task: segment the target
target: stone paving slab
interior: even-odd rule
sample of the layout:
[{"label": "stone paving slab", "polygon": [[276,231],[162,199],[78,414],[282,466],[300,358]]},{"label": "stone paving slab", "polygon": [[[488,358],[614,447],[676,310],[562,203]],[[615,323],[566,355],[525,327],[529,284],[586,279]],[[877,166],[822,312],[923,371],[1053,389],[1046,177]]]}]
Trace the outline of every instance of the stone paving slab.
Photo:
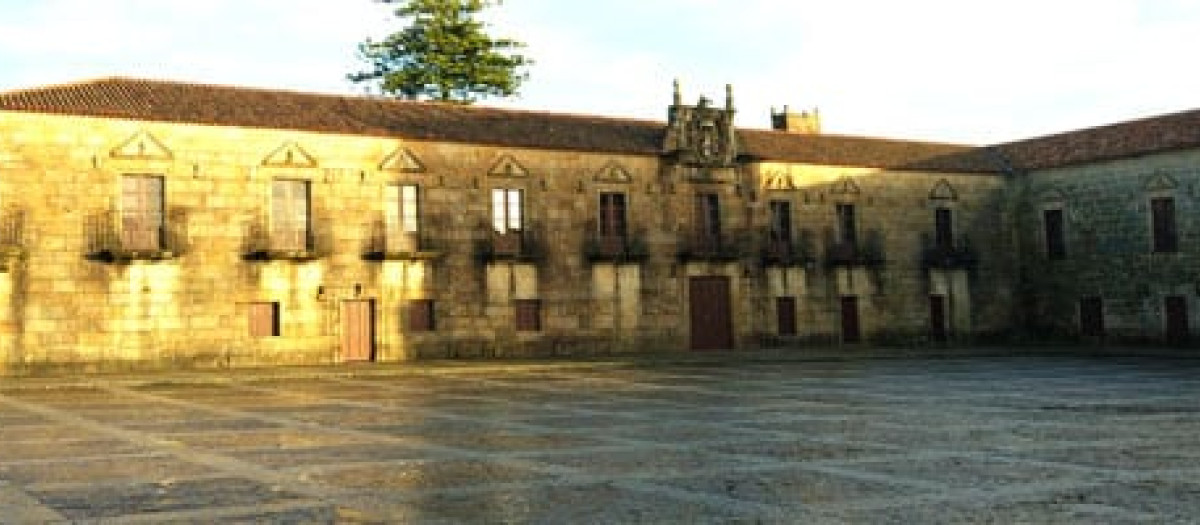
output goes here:
[{"label": "stone paving slab", "polygon": [[1049,356],[945,358],[920,357],[824,361],[739,359],[735,356],[659,362],[486,362],[79,377],[71,379],[10,379],[0,382],[0,523],[937,523],[1196,523],[1200,517],[1200,360]]}]

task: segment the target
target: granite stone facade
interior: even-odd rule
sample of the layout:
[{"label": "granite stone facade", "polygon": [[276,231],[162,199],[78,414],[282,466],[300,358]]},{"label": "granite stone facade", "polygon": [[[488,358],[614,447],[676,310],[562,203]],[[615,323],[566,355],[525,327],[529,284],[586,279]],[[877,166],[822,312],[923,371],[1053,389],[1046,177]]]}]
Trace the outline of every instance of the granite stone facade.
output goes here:
[{"label": "granite stone facade", "polygon": [[[732,92],[723,103],[685,104],[677,89],[665,123],[124,79],[105,80],[0,94],[0,365],[9,374],[52,367],[88,370],[266,365],[491,356],[587,355],[668,350],[873,343],[914,345],[1019,337],[1189,341],[1197,307],[1196,195],[1198,146],[1135,144],[1129,151],[1097,148],[1095,158],[1055,157],[1047,147],[1114,130],[1093,130],[987,148],[779,131],[734,129]],[[1048,210],[1058,210],[1066,256],[1046,257]],[[1175,237],[1172,249],[1153,245],[1167,227]],[[1096,333],[1097,297],[1103,322]]]}]

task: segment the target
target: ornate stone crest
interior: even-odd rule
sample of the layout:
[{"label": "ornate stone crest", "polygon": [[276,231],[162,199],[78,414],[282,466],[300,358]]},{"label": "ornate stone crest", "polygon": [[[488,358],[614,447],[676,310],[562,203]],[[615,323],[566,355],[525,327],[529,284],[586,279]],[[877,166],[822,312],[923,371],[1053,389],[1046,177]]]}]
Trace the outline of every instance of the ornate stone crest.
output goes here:
[{"label": "ornate stone crest", "polygon": [[664,153],[674,157],[682,164],[700,167],[729,167],[734,165],[738,151],[738,147],[733,122],[735,111],[733,107],[732,88],[726,85],[726,107],[715,107],[708,98],[701,96],[695,106],[683,105],[677,80],[674,85],[674,101],[669,110],[668,127],[665,138]]}]

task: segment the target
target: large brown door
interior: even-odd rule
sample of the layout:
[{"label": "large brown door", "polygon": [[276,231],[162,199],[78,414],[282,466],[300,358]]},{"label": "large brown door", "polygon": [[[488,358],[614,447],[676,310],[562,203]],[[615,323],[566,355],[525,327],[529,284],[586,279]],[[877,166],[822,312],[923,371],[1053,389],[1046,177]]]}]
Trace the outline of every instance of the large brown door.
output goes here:
[{"label": "large brown door", "polygon": [[1167,296],[1164,301],[1165,325],[1165,335],[1168,342],[1174,344],[1182,344],[1188,341],[1189,335],[1187,305],[1186,298],[1182,296]]},{"label": "large brown door", "polygon": [[369,361],[374,359],[374,304],[372,300],[347,300],[342,302],[342,357],[344,361]]},{"label": "large brown door", "polygon": [[698,350],[728,349],[733,347],[731,306],[729,277],[720,276],[691,277],[689,285],[691,335],[691,348]]},{"label": "large brown door", "polygon": [[857,343],[861,341],[861,336],[859,318],[859,311],[857,297],[853,296],[845,296],[841,298],[841,315],[842,341],[845,343]]},{"label": "large brown door", "polygon": [[946,297],[943,295],[930,295],[929,300],[930,336],[933,341],[942,342],[946,341],[948,337],[946,310]]}]

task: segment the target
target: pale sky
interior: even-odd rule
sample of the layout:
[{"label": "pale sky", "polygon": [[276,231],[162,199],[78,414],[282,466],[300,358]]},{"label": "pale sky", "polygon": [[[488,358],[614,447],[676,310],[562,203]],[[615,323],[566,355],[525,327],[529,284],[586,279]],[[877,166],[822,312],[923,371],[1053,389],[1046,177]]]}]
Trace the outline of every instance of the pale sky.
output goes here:
[{"label": "pale sky", "polygon": [[[1192,54],[1200,47],[1200,0],[509,0],[488,12],[491,33],[527,42],[525,53],[536,60],[520,98],[484,101],[483,105],[664,120],[674,78],[681,80],[686,103],[704,94],[721,104],[726,83],[733,85],[740,127],[768,128],[771,107],[819,108],[826,133],[970,143],[992,143],[1200,107],[1200,70]],[[369,0],[0,0],[0,91],[107,76],[129,76],[334,93],[361,93],[363,88],[345,80],[346,74],[359,68],[354,49],[367,36],[381,37],[398,26],[385,6]]]}]

